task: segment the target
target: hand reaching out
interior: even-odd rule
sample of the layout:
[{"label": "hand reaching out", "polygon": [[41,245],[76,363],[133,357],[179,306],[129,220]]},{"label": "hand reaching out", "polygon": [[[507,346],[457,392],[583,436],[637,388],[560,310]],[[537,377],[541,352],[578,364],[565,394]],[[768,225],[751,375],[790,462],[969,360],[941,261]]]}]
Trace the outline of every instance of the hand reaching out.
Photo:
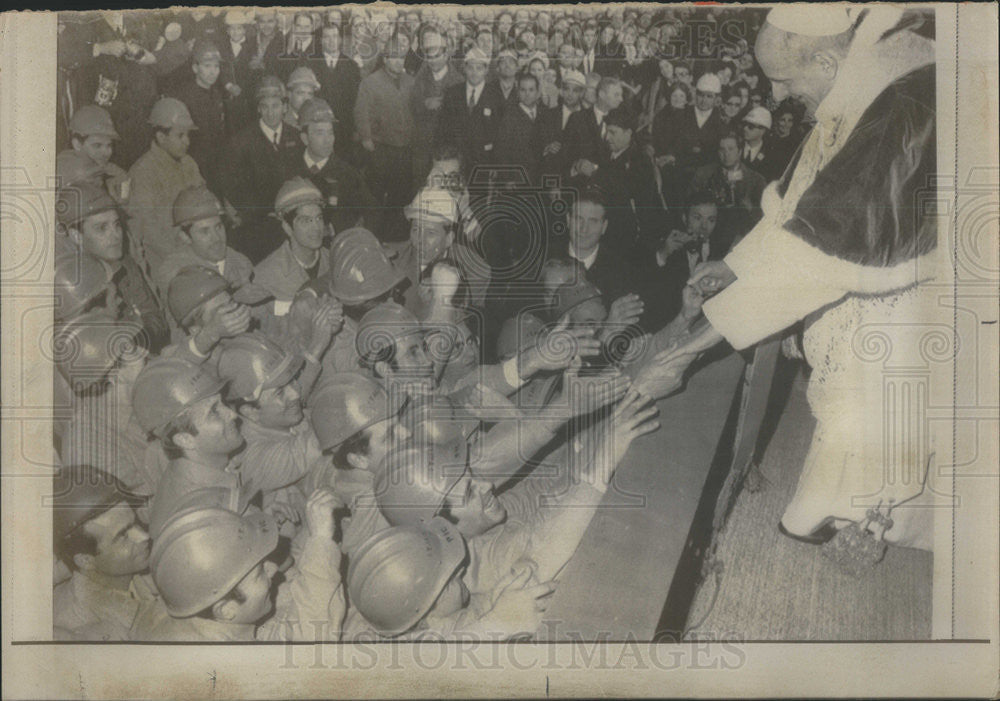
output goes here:
[{"label": "hand reaching out", "polygon": [[334,532],[334,523],[333,510],[342,505],[332,490],[322,488],[314,491],[308,499],[306,504],[305,523],[311,537],[326,538],[332,539]]},{"label": "hand reaching out", "polygon": [[706,298],[716,294],[736,280],[736,276],[724,261],[706,261],[696,267],[687,284],[698,288]]}]

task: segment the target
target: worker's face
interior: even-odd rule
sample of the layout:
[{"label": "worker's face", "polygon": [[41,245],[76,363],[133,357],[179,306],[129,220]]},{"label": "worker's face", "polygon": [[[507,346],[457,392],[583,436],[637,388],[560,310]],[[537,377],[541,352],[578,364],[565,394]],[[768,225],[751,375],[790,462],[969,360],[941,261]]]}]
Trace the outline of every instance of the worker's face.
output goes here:
[{"label": "worker's face", "polygon": [[529,64],[528,72],[536,78],[539,84],[541,84],[545,71],[544,63],[540,60],[536,59]]},{"label": "worker's face", "polygon": [[444,381],[447,385],[451,380],[458,381],[466,377],[479,366],[480,358],[480,348],[477,338],[465,322],[457,324],[457,339],[445,369]]},{"label": "worker's face", "polygon": [[722,106],[724,114],[730,119],[733,119],[739,112],[742,106],[742,101],[738,94],[736,95],[732,95],[726,99]]},{"label": "worker's face", "polygon": [[189,410],[192,422],[197,429],[197,435],[185,434],[190,437],[190,446],[184,446],[186,450],[194,451],[212,455],[228,454],[243,446],[243,440],[238,427],[237,414],[224,404],[219,393],[196,402]]},{"label": "worker's face", "polygon": [[467,539],[483,533],[504,521],[507,515],[506,509],[496,496],[491,483],[473,478],[467,470],[461,479],[452,487],[445,500],[445,504],[459,531]]},{"label": "worker's face", "polygon": [[424,221],[415,218],[411,226],[411,242],[417,251],[419,263],[422,269],[439,259],[452,244],[454,237],[450,230],[443,223]]},{"label": "worker's face", "polygon": [[661,59],[658,63],[659,72],[662,77],[669,81],[674,79],[674,70],[672,65],[669,60]]},{"label": "worker's face", "polygon": [[725,168],[734,168],[740,161],[740,150],[738,142],[733,138],[725,138],[720,141],[718,152],[720,163]]},{"label": "worker's face", "polygon": [[220,63],[218,59],[206,58],[193,64],[193,69],[197,82],[203,87],[210,87],[215,84],[220,74]]},{"label": "worker's face", "polygon": [[200,258],[211,263],[215,263],[224,259],[226,254],[226,231],[220,216],[216,216],[197,221],[190,225],[187,236],[193,251]]},{"label": "worker's face", "polygon": [[74,140],[74,147],[77,151],[81,151],[101,166],[106,166],[110,160],[113,150],[113,141],[111,137],[102,135],[91,135],[84,138],[82,142],[78,140]]},{"label": "worker's face", "polygon": [[326,26],[322,32],[321,44],[324,52],[334,54],[339,52],[341,41],[339,26]]},{"label": "worker's face", "polygon": [[272,130],[277,128],[280,124],[285,114],[285,102],[279,96],[262,98],[258,103],[258,113],[263,122]]},{"label": "worker's face", "polygon": [[169,131],[160,131],[156,133],[156,138],[158,145],[166,151],[174,159],[179,160],[187,154],[190,143],[189,130],[176,127],[172,127]]},{"label": "worker's face", "polygon": [[491,32],[481,32],[476,39],[477,46],[488,56],[492,56],[493,52],[493,36]]},{"label": "worker's face", "polygon": [[745,141],[751,143],[757,143],[763,139],[766,130],[763,126],[752,124],[748,122],[744,122],[743,127],[743,133]]},{"label": "worker's face", "polygon": [[468,84],[475,86],[482,84],[485,79],[487,73],[488,67],[486,63],[479,61],[470,61],[465,64],[465,74]]},{"label": "worker's face", "polygon": [[96,571],[109,576],[121,576],[137,573],[147,569],[151,543],[148,534],[137,521],[134,510],[128,504],[122,503],[116,505],[85,523],[82,529],[96,541],[96,554],[85,561]]},{"label": "worker's face", "polygon": [[632,131],[617,125],[608,125],[606,129],[606,140],[612,152],[617,153],[626,149],[631,143]]},{"label": "worker's face", "polygon": [[260,35],[267,36],[273,35],[277,27],[277,17],[275,14],[259,15],[257,21],[258,31]]},{"label": "worker's face", "polygon": [[350,459],[353,467],[371,471],[377,468],[391,449],[401,447],[410,436],[409,430],[399,422],[395,415],[369,426],[364,432],[368,440],[368,451],[365,455],[353,454]]},{"label": "worker's face", "polygon": [[579,105],[583,97],[585,89],[584,87],[575,83],[570,83],[564,82],[561,89],[560,93],[563,103],[569,108],[574,109]]},{"label": "worker's face", "polygon": [[302,138],[310,155],[313,159],[318,161],[327,158],[333,154],[335,142],[335,134],[332,122],[324,122],[322,123],[311,123],[306,126],[302,133]]},{"label": "worker's face", "polygon": [[576,64],[575,55],[575,48],[569,44],[562,44],[559,49],[558,58],[560,65],[564,68],[571,68]]},{"label": "worker's face", "polygon": [[590,202],[578,202],[572,206],[569,219],[569,236],[576,250],[589,250],[596,246],[607,229],[607,221],[604,207],[599,204]]},{"label": "worker's face", "polygon": [[246,26],[242,24],[235,24],[233,25],[227,25],[227,33],[231,42],[240,42],[246,37]]},{"label": "worker's face", "polygon": [[441,70],[447,64],[448,58],[446,48],[442,36],[436,32],[427,32],[424,36],[424,43],[423,50],[424,56],[431,70],[435,72]]},{"label": "worker's face", "polygon": [[586,28],[583,33],[583,41],[584,45],[588,50],[596,44],[597,34],[596,30],[592,28]]},{"label": "worker's face", "polygon": [[718,214],[718,208],[715,204],[705,203],[690,207],[685,218],[688,233],[704,240],[709,239],[713,233],[716,226]]},{"label": "worker's face", "polygon": [[461,569],[452,576],[428,613],[441,618],[452,616],[466,607],[470,601],[471,595],[460,574]]},{"label": "worker's face", "polygon": [[713,109],[718,97],[718,93],[701,90],[696,90],[695,103],[697,108],[702,111],[707,111]]},{"label": "worker's face", "polygon": [[83,250],[87,253],[103,261],[112,262],[120,260],[123,254],[123,232],[118,213],[113,209],[86,217],[80,225],[79,232]]},{"label": "worker's face", "polygon": [[685,66],[679,66],[675,68],[675,76],[677,80],[688,85],[690,85],[692,78],[690,70]]},{"label": "worker's face", "polygon": [[539,98],[539,83],[534,80],[520,80],[518,88],[518,97],[521,104],[530,108],[535,106]]},{"label": "worker's face", "polygon": [[613,84],[606,87],[598,93],[598,97],[602,111],[608,112],[620,106],[623,100],[623,92],[621,84]]},{"label": "worker's face", "polygon": [[596,297],[576,305],[569,313],[569,318],[571,323],[576,327],[583,327],[598,330],[607,317],[607,311],[600,297]]},{"label": "worker's face", "polygon": [[683,109],[687,104],[687,95],[685,91],[681,89],[677,89],[672,92],[670,96],[670,105],[675,109]]},{"label": "worker's face", "polygon": [[288,235],[303,248],[312,251],[317,251],[321,248],[325,234],[325,224],[321,207],[317,204],[305,204],[298,207],[291,226],[283,222],[283,227]]},{"label": "worker's face", "polygon": [[239,583],[236,587],[245,599],[242,603],[231,601],[227,602],[225,610],[227,614],[225,618],[228,622],[236,624],[252,624],[258,622],[272,611],[273,605],[271,594],[272,580],[277,571],[277,566],[274,562],[264,561],[254,567]]},{"label": "worker's face", "polygon": [[312,20],[310,16],[305,14],[301,14],[295,17],[292,31],[295,36],[302,38],[309,36],[312,32]]},{"label": "worker's face", "polygon": [[278,388],[271,388],[263,390],[257,404],[259,411],[257,415],[257,422],[261,425],[269,428],[282,429],[290,428],[300,423],[303,417],[301,396],[296,382],[292,381]]},{"label": "worker's face", "polygon": [[299,83],[292,87],[289,94],[289,103],[292,109],[297,113],[303,103],[314,96],[315,90],[311,85]]},{"label": "worker's face", "polygon": [[776,131],[777,135],[783,138],[788,136],[791,134],[794,124],[794,118],[792,114],[785,112],[777,119],[776,126]]},{"label": "worker's face", "polygon": [[[506,54],[500,58],[497,64],[497,71],[500,76],[505,79],[513,78],[517,72],[517,60],[512,56]],[[468,67],[467,69],[467,77],[468,75]]]},{"label": "worker's face", "polygon": [[432,363],[427,353],[424,336],[421,332],[407,334],[396,340],[396,350],[393,374],[401,378],[426,378],[432,375],[433,368]]}]

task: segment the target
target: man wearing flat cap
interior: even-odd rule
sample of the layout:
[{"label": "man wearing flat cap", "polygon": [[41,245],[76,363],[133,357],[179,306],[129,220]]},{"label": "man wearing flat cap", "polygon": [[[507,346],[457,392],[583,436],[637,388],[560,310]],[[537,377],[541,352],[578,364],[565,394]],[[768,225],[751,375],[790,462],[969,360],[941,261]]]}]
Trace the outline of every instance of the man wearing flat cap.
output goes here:
[{"label": "man wearing flat cap", "polygon": [[[725,258],[697,269],[689,283],[719,293],[703,305],[709,325],[676,353],[703,349],[724,338],[737,349],[747,348],[804,320],[803,350],[812,370],[807,395],[817,423],[796,492],[778,525],[786,535],[812,543],[829,542],[839,557],[863,559],[872,549],[853,546],[880,540],[930,550],[932,545],[933,444],[898,425],[904,415],[921,409],[883,396],[884,365],[925,367],[929,359],[921,353],[926,327],[920,324],[938,304],[924,284],[936,274],[937,212],[930,204],[936,201],[935,52],[933,41],[914,32],[913,14],[891,5],[801,7],[792,5],[773,8],[757,39],[755,55],[772,84],[775,100],[796,96],[817,122],[780,180],[770,184],[763,196],[763,218]],[[892,357],[873,359],[863,352],[874,329]]]}]

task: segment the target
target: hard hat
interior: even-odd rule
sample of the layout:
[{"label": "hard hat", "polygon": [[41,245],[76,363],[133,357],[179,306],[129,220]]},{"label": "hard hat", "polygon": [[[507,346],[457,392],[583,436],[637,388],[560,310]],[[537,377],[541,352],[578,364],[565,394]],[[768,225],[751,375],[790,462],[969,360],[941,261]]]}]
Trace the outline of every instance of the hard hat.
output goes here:
[{"label": "hard hat", "polygon": [[230,286],[228,281],[214,269],[198,265],[192,265],[181,269],[169,282],[167,296],[167,304],[172,316],[179,325],[183,327],[187,325],[201,306],[218,295],[229,290]]},{"label": "hard hat", "polygon": [[513,49],[507,48],[503,48],[498,52],[497,57],[498,62],[505,58],[509,58],[513,60],[517,61],[518,57],[517,53]]},{"label": "hard hat", "polygon": [[574,70],[568,70],[563,75],[562,80],[564,84],[572,84],[581,87],[586,87],[586,80],[584,76],[580,71]]},{"label": "hard hat", "polygon": [[453,441],[443,446],[426,440],[422,445],[390,450],[383,459],[376,471],[375,494],[381,513],[391,525],[413,525],[431,520],[441,509],[449,492],[462,477],[466,471],[467,445]]},{"label": "hard hat", "polygon": [[335,237],[331,246],[331,269],[329,273],[329,289],[332,295],[346,305],[354,305],[376,298],[392,289],[405,279],[405,275],[391,264],[380,243],[370,231],[359,227],[355,227],[342,232]]},{"label": "hard hat", "polygon": [[698,80],[696,84],[696,90],[709,93],[721,93],[722,88],[721,81],[715,73],[704,73]]},{"label": "hard hat", "polygon": [[535,60],[540,60],[543,64],[546,69],[550,68],[549,67],[549,60],[545,53],[541,51],[534,51],[528,58],[528,62],[529,64]]},{"label": "hard hat", "polygon": [[225,13],[224,22],[227,25],[244,25],[253,23],[255,19],[255,14],[253,10],[230,10]]},{"label": "hard hat", "polygon": [[77,134],[85,137],[94,135],[105,136],[115,139],[120,138],[114,127],[110,114],[103,108],[97,105],[85,105],[74,112],[69,124],[69,131],[73,134]]},{"label": "hard hat", "polygon": [[256,89],[255,98],[257,102],[265,98],[272,97],[277,97],[283,99],[286,97],[285,86],[277,76],[271,75],[266,75],[261,78]]},{"label": "hard hat", "polygon": [[303,177],[299,176],[286,180],[277,193],[275,204],[275,213],[280,216],[305,204],[316,204],[323,206],[324,200],[321,192],[311,181]]},{"label": "hard hat", "polygon": [[357,373],[343,372],[324,377],[311,394],[308,402],[311,412],[311,422],[323,452],[337,447],[349,438],[375,424],[390,418],[393,414],[388,395],[380,383]]},{"label": "hard hat", "polygon": [[57,256],[54,267],[54,286],[57,302],[54,314],[56,321],[65,321],[77,315],[98,296],[107,292],[110,284],[108,269],[97,258],[74,250]]},{"label": "hard hat", "polygon": [[291,90],[295,85],[304,84],[311,86],[316,91],[321,87],[313,71],[309,68],[305,66],[300,66],[292,71],[287,82],[287,87]]},{"label": "hard hat", "polygon": [[137,339],[142,333],[142,327],[132,322],[119,320],[105,309],[95,309],[72,319],[59,329],[53,337],[53,356],[58,369],[67,382],[91,379],[95,381],[101,379],[110,372],[121,358],[135,352],[137,348]]},{"label": "hard hat", "polygon": [[215,195],[204,185],[196,185],[183,190],[178,194],[173,203],[172,213],[174,226],[181,227],[203,219],[220,216],[224,213],[222,207]]},{"label": "hard hat", "polygon": [[212,61],[221,62],[221,53],[215,44],[208,40],[204,39],[198,39],[192,49],[192,59],[193,63],[199,63],[207,61]]},{"label": "hard hat", "polygon": [[518,354],[522,349],[532,346],[545,327],[545,323],[532,313],[522,313],[517,316],[507,319],[503,324],[499,332],[497,342],[497,357],[502,360],[508,359]]},{"label": "hard hat", "polygon": [[398,340],[415,333],[423,333],[422,325],[413,314],[395,302],[385,302],[375,307],[365,314],[359,322],[356,338],[356,349],[361,359],[382,360],[389,350],[394,348]]},{"label": "hard hat", "polygon": [[425,187],[419,191],[412,202],[404,208],[404,214],[408,220],[434,221],[449,225],[455,223],[459,217],[457,204],[452,194],[443,188]]},{"label": "hard hat", "polygon": [[594,285],[583,278],[572,283],[568,283],[557,288],[555,292],[555,304],[553,312],[555,316],[560,317],[572,309],[592,299],[601,298],[602,292]]},{"label": "hard hat", "polygon": [[287,352],[274,342],[259,332],[247,332],[221,342],[217,363],[219,377],[223,382],[228,383],[224,394],[226,400],[256,401],[264,389],[279,388],[291,382],[304,365],[304,359]]},{"label": "hard hat", "polygon": [[479,420],[457,404],[454,397],[438,394],[432,394],[427,397],[407,403],[400,417],[400,424],[408,430],[413,445],[421,446],[427,442],[448,449],[439,455],[454,453],[464,460],[468,437],[479,427]]},{"label": "hard hat", "polygon": [[298,114],[300,128],[303,128],[309,124],[314,123],[335,123],[337,122],[332,109],[326,101],[320,98],[309,98],[300,108]]},{"label": "hard hat", "polygon": [[[85,154],[71,149],[66,149],[56,155],[56,176],[63,187],[82,181],[99,181],[105,170],[95,161]],[[59,200],[57,195],[57,216],[59,213]]]},{"label": "hard hat", "polygon": [[744,122],[769,129],[771,129],[772,123],[772,115],[765,107],[761,106],[752,107],[743,119]]},{"label": "hard hat", "polygon": [[127,501],[129,496],[127,489],[115,476],[89,465],[70,465],[61,467],[55,475],[52,500],[53,516],[53,537],[57,543],[82,525],[120,503]]},{"label": "hard hat", "polygon": [[196,493],[196,497],[208,501],[204,506],[194,505],[182,508],[171,517],[154,541],[150,557],[150,568],[154,581],[170,615],[181,618],[191,616],[213,605],[225,596],[258,564],[277,547],[279,535],[277,525],[271,515],[261,512],[241,516],[234,512],[212,504],[212,500]]},{"label": "hard hat", "polygon": [[56,216],[59,223],[66,227],[70,227],[93,215],[117,208],[117,204],[99,180],[91,178],[71,181],[67,180],[57,194],[56,203]]},{"label": "hard hat", "polygon": [[151,360],[139,374],[133,388],[133,411],[140,424],[146,431],[158,435],[176,417],[193,404],[219,392],[224,383],[207,364],[195,364],[180,358],[167,357]]},{"label": "hard hat", "polygon": [[184,130],[197,129],[185,104],[176,98],[168,97],[162,97],[154,104],[150,114],[149,123],[156,127],[171,129],[176,128]]},{"label": "hard hat", "polygon": [[378,532],[365,541],[351,559],[348,574],[348,597],[367,621],[382,635],[395,636],[409,630],[427,614],[451,578],[462,564],[466,555],[465,541],[455,527],[443,518],[435,518],[424,526],[399,526]]},{"label": "hard hat", "polygon": [[477,62],[482,63],[489,64],[490,60],[489,56],[480,48],[477,46],[472,46],[466,53],[464,59],[465,63]]}]

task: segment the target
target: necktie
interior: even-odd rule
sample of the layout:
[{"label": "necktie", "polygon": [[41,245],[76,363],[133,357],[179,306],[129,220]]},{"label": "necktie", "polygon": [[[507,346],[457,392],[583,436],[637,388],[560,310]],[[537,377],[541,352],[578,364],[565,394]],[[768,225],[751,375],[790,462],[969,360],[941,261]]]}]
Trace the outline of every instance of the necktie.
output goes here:
[{"label": "necktie", "polygon": [[472,111],[476,104],[475,99],[475,88],[469,90],[468,97],[468,107],[469,111]]},{"label": "necktie", "polygon": [[309,170],[312,175],[315,175],[319,173],[320,169],[318,165],[314,163],[314,164],[310,165]]},{"label": "necktie", "polygon": [[273,145],[276,151],[280,148],[280,135],[278,131],[275,131],[273,138]]}]

